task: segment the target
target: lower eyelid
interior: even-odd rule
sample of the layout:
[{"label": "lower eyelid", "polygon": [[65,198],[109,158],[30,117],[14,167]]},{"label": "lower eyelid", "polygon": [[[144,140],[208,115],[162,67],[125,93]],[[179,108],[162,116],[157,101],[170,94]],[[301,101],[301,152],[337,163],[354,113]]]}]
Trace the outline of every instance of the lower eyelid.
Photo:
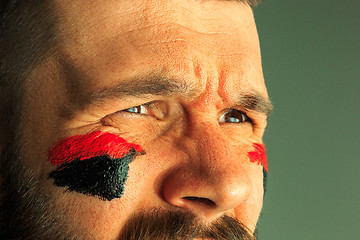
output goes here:
[{"label": "lower eyelid", "polygon": [[122,125],[130,123],[139,119],[139,120],[144,118],[149,117],[148,115],[135,113],[130,112],[126,112],[122,110],[108,115],[103,118],[100,120],[103,125],[108,126],[112,126],[116,127]]}]

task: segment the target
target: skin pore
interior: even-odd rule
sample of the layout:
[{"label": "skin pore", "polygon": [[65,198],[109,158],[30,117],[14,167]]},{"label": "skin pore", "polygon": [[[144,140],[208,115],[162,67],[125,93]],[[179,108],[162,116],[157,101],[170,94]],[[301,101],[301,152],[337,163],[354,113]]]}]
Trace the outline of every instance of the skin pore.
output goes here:
[{"label": "skin pore", "polygon": [[[33,70],[25,85],[23,120],[21,127],[22,164],[35,173],[36,180],[44,187],[44,193],[51,198],[55,207],[65,218],[67,225],[85,239],[117,239],[130,218],[135,214],[156,209],[166,212],[191,212],[205,224],[210,224],[226,215],[236,218],[254,232],[263,203],[263,166],[249,160],[248,152],[254,151],[253,144],[261,144],[270,107],[262,73],[259,44],[251,7],[234,1],[154,0],[133,1],[67,0],[54,0],[54,6],[59,16],[58,30],[59,34],[57,52]],[[129,164],[130,168],[122,197],[108,201],[57,186],[48,174],[56,169],[48,161],[48,151],[62,138],[88,134],[97,131],[106,132],[117,135],[129,142],[141,146],[147,154],[138,156]]]}]

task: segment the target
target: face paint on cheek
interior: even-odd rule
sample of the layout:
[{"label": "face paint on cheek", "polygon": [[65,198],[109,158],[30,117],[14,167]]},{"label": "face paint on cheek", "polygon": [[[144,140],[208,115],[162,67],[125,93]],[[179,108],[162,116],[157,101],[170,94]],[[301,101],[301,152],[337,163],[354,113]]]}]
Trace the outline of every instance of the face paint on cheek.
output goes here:
[{"label": "face paint on cheek", "polygon": [[49,150],[49,162],[58,168],[49,174],[49,177],[54,179],[54,184],[60,187],[67,187],[68,190],[99,197],[104,200],[110,200],[121,197],[123,193],[126,180],[128,176],[129,164],[137,155],[145,153],[139,145],[129,143],[125,140],[117,135],[106,132],[99,131],[84,135],[69,137],[59,141],[54,147]]},{"label": "face paint on cheek", "polygon": [[252,146],[254,147],[254,151],[248,152],[248,155],[251,162],[255,162],[259,164],[262,164],[267,173],[268,172],[267,155],[266,157],[265,149],[265,145],[256,143],[255,142]]}]

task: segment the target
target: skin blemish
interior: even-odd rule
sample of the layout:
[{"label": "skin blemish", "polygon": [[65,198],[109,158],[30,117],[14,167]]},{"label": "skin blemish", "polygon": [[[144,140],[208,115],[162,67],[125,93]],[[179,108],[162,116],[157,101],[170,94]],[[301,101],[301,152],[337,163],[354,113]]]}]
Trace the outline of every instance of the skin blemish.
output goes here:
[{"label": "skin blemish", "polygon": [[248,152],[248,155],[251,162],[255,162],[258,164],[262,164],[267,173],[268,172],[267,155],[266,157],[265,149],[265,145],[256,143],[255,142],[252,146],[254,147],[254,151]]},{"label": "skin blemish", "polygon": [[124,191],[124,187],[128,176],[129,164],[137,155],[146,153],[139,145],[129,143],[125,140],[117,135],[106,132],[99,131],[84,135],[69,137],[59,141],[54,147],[49,150],[49,162],[57,168],[49,174],[49,177],[54,179],[54,185],[61,187],[67,187],[68,190],[99,197],[102,200],[110,200],[121,197]]}]

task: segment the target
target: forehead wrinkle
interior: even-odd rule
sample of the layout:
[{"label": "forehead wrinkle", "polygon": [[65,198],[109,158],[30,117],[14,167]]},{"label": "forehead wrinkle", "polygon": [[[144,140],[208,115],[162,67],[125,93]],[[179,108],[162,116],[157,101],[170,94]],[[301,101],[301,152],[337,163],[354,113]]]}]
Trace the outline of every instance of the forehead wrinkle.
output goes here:
[{"label": "forehead wrinkle", "polygon": [[[213,39],[221,36],[224,40],[230,37],[234,40],[235,37],[240,38],[242,34],[236,34],[239,35],[234,37],[235,31],[222,31],[223,28],[219,27],[219,19],[221,19],[225,22],[231,21],[233,19],[218,18],[203,18],[201,14],[195,14],[187,8],[181,5],[179,6],[186,12],[190,12],[184,18],[183,14],[179,16],[175,14],[165,15],[164,17],[163,11],[158,10],[154,11],[149,10],[151,14],[146,13],[138,19],[145,19],[138,22],[139,27],[127,30],[123,33],[130,33],[141,30],[148,30],[151,36],[159,36],[166,32],[167,37],[165,40],[157,41],[156,39],[152,38],[144,44],[135,44],[136,46],[140,46],[163,43],[187,43],[186,37],[191,36],[197,38],[201,35],[207,37],[207,38],[201,40],[201,44],[205,43],[214,42],[208,37],[213,36]],[[201,50],[207,53],[212,53],[212,50],[205,51],[208,47],[206,46]],[[238,53],[231,53],[229,54],[218,54],[221,56],[233,55]],[[216,43],[211,45],[218,46]],[[177,11],[171,11],[171,12],[177,13]],[[196,45],[191,44],[193,48]],[[158,16],[154,19],[154,15]],[[209,22],[210,20],[214,25]],[[147,13],[147,10],[143,11]],[[170,11],[168,10],[165,13]]]},{"label": "forehead wrinkle", "polygon": [[[191,22],[185,22],[183,21],[172,23],[173,25],[168,27],[176,28],[174,33],[175,39],[166,41],[166,40],[162,43],[174,44],[175,48],[171,50],[177,50],[175,44],[180,44],[180,47],[184,47],[185,51],[194,52],[197,50],[207,55],[218,56],[231,56],[231,59],[239,59],[239,55],[241,56],[246,53],[246,49],[242,48],[241,39],[238,38],[242,36],[241,31],[236,35],[237,39],[233,39],[231,42],[235,43],[235,40],[238,40],[239,44],[236,48],[226,49],[228,51],[211,51],[211,49],[207,47],[203,47],[204,43],[208,44],[213,45],[218,48],[222,45],[226,46],[231,44],[219,44],[215,41],[212,43],[208,43],[208,42],[216,39],[218,35],[222,35],[225,40],[227,39],[227,35],[223,33],[222,28],[219,28],[219,32],[214,31],[206,32],[202,27],[207,25],[212,18],[208,18],[205,20],[210,20],[203,23],[199,26],[195,24],[193,28],[188,26],[193,26]],[[197,37],[195,42],[188,40],[186,34],[184,38],[179,37],[178,33],[184,32],[190,35],[199,35],[203,36],[202,40]],[[145,43],[141,45],[139,42],[132,42],[130,43],[140,47],[145,45],[158,43],[159,42],[143,41]],[[184,20],[174,17],[168,17],[164,16],[165,20],[169,19],[174,21],[179,20]],[[157,9],[158,13],[162,11],[162,15],[163,13],[173,11],[168,9],[162,10]],[[190,61],[193,57],[187,57],[187,54],[182,54],[186,56],[181,56],[181,59],[189,58]],[[150,23],[154,24],[153,22],[154,16],[151,16],[148,18]],[[157,25],[158,29],[165,31],[167,30],[161,28],[163,27]],[[191,10],[181,5],[181,7],[189,11]],[[215,22],[213,27],[209,28],[214,30],[216,26]],[[126,19],[129,24],[129,21],[133,22],[133,19]],[[126,12],[130,14],[134,14],[131,10]],[[202,15],[197,15],[194,17],[201,18]],[[163,49],[169,49],[166,45]],[[123,34],[123,32],[118,32],[118,34]],[[106,61],[105,66],[109,66]],[[78,93],[80,96],[85,94]],[[163,23],[165,27],[165,25],[171,24]],[[152,28],[149,26],[143,26],[145,27]],[[241,52],[245,49],[245,53]],[[115,91],[112,93],[119,92],[120,91]],[[117,90],[121,89],[120,86]],[[142,17],[138,18],[142,20]],[[230,42],[229,38],[227,41]],[[227,19],[226,17],[223,19]],[[173,52],[171,51],[169,54]],[[115,65],[119,65],[118,63]]]},{"label": "forehead wrinkle", "polygon": [[[261,0],[218,0],[221,1],[234,2],[240,4],[248,5],[253,8],[258,6],[260,4]],[[202,2],[207,2],[211,0],[209,0],[198,0]]]},{"label": "forehead wrinkle", "polygon": [[[142,27],[139,29],[145,29],[149,31],[143,36],[148,39],[145,41],[139,41],[135,38],[131,43],[134,47],[155,46],[167,45],[172,48],[166,48],[169,50],[173,49],[172,47],[178,48],[180,46],[193,52],[194,50],[209,55],[222,57],[223,56],[238,56],[244,54],[244,49],[241,44],[241,40],[242,36],[237,33],[235,37],[233,33],[221,31],[215,31],[207,32],[195,29],[195,28],[184,25],[180,23],[168,21],[168,22],[159,24],[155,23],[146,27]],[[218,43],[219,37],[224,42],[222,47]],[[225,49],[223,46],[233,45],[232,49]],[[152,36],[166,36],[166,38],[155,38]],[[131,34],[132,31],[128,31],[127,34]]]},{"label": "forehead wrinkle", "polygon": [[[218,24],[214,20],[214,24],[209,24],[209,21],[201,22],[201,24],[194,24],[205,14],[184,14],[187,16],[164,16],[168,12],[177,12],[172,9],[155,9],[151,9],[147,10],[141,9],[139,16],[133,17],[124,17],[124,21],[117,21],[118,23],[110,21],[104,23],[101,21],[96,22],[92,20],[89,21],[99,25],[96,29],[100,29],[100,33],[94,34],[94,28],[88,29],[89,34],[79,41],[75,41],[79,43],[89,40],[83,47],[81,52],[79,47],[72,46],[76,57],[80,55],[75,52],[89,56],[95,64],[96,59],[92,59],[93,56],[98,56],[98,60],[104,57],[104,66],[116,67],[116,63],[110,60],[109,56],[126,62],[126,58],[122,59],[123,54],[117,54],[113,51],[106,50],[104,46],[113,46],[110,48],[124,48],[127,44],[132,45],[131,49],[134,51],[139,48],[151,45],[148,51],[155,49],[153,46],[166,49],[173,46],[176,48],[184,46],[189,49],[198,50],[206,54],[210,54],[218,56],[232,56],[242,54],[243,48],[241,44],[241,39],[242,33],[238,33],[237,36],[233,36],[236,31],[230,31],[227,35]],[[143,24],[154,24],[156,29],[143,33],[141,38],[132,34],[136,31],[141,31],[141,28],[152,28]],[[162,27],[161,25],[163,20],[170,20],[177,21],[170,26]],[[168,34],[165,39],[161,38],[156,39],[155,36],[163,36],[169,29],[173,32],[170,37]],[[125,15],[130,14],[136,15],[131,8],[131,11],[126,11]],[[107,13],[107,19],[111,19],[115,14]],[[219,45],[216,41],[221,36],[223,43]],[[129,29],[130,23],[133,27],[134,17],[136,20],[136,26]],[[89,61],[83,59],[79,59],[82,65]],[[180,5],[180,7],[185,9],[191,13],[190,8]],[[148,14],[156,12],[156,17]],[[229,49],[223,47],[224,46],[234,46]],[[123,13],[116,10],[116,14],[125,14]],[[191,19],[195,19],[195,22],[189,20],[188,15]],[[191,37],[194,39],[190,41],[186,38]],[[164,46],[156,46],[155,44],[163,44]],[[105,55],[107,55],[109,62],[106,61]],[[233,24],[225,24],[230,27]],[[230,22],[225,19],[224,22]],[[117,29],[121,31],[112,31]],[[198,37],[201,32],[201,38]],[[94,36],[98,36],[97,40]],[[105,19],[103,14],[102,19]],[[143,8],[145,7],[138,4]],[[232,22],[231,18],[228,19]]]},{"label": "forehead wrinkle", "polygon": [[190,26],[184,25],[184,24],[169,20],[169,21],[158,23],[152,23],[145,26],[141,26],[141,27],[128,30],[123,33],[129,33],[133,32],[137,30],[146,30],[152,28],[150,27],[155,27],[161,29],[162,29],[165,31],[171,28],[166,26],[176,26],[181,29],[183,29],[186,31],[191,32],[198,35],[210,35],[208,36],[223,34],[221,35],[226,35],[233,36],[233,33],[224,32],[220,31],[212,31],[204,32],[206,31],[197,30],[194,28]]}]

